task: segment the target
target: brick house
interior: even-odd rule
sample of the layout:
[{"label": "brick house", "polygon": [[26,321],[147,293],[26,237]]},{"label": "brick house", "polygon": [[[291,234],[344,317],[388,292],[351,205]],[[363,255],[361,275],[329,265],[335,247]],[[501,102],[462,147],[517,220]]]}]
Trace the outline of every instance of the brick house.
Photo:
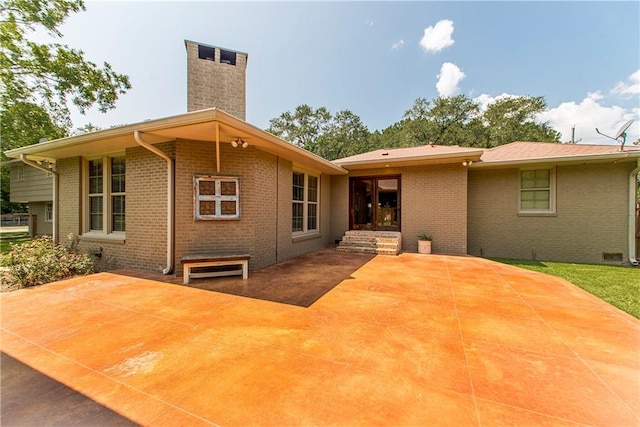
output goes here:
[{"label": "brick house", "polygon": [[416,234],[425,231],[434,236],[434,252],[587,262],[634,262],[636,257],[635,192],[640,150],[619,150],[617,146],[566,145],[518,142],[489,150],[443,146],[430,146],[391,150],[380,150],[330,162],[278,138],[245,121],[245,73],[248,54],[186,41],[188,68],[188,113],[37,144],[9,151],[7,155],[29,163],[44,161],[57,165],[53,174],[53,236],[79,235],[84,248],[102,256],[107,268],[131,268],[168,273],[179,271],[181,258],[194,253],[250,253],[250,269],[257,269],[297,255],[323,248],[340,240],[347,231],[397,233],[402,251],[416,251]]}]

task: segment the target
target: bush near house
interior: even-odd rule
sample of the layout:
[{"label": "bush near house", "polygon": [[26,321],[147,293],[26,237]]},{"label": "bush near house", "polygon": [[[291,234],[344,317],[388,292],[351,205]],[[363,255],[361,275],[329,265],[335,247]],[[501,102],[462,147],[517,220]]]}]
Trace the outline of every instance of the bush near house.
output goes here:
[{"label": "bush near house", "polygon": [[636,267],[629,267],[581,264],[542,261],[533,261],[509,259],[501,259],[493,258],[493,260],[515,266],[563,278],[592,294],[635,317],[640,319],[640,269]]},{"label": "bush near house", "polygon": [[7,268],[8,277],[5,277],[3,287],[16,288],[35,286],[80,275],[85,275],[94,272],[95,268],[92,259],[86,254],[77,251],[77,237],[70,235],[70,245],[66,246],[54,242],[50,236],[43,236],[21,244],[14,245],[9,253],[4,258],[4,264]]}]

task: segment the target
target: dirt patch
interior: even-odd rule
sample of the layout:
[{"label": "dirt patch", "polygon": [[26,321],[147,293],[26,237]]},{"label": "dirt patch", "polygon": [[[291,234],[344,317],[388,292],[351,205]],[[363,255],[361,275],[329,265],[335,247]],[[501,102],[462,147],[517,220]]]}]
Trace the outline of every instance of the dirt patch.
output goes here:
[{"label": "dirt patch", "polygon": [[14,281],[7,267],[0,267],[0,293],[11,292],[19,289],[22,287]]}]

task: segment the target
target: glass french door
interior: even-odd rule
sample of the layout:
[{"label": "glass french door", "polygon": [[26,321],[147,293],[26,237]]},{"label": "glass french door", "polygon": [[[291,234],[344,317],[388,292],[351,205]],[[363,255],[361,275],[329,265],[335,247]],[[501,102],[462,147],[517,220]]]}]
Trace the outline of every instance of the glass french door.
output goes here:
[{"label": "glass french door", "polygon": [[350,230],[369,230],[400,231],[400,176],[381,176],[379,177],[356,177],[350,179]]}]

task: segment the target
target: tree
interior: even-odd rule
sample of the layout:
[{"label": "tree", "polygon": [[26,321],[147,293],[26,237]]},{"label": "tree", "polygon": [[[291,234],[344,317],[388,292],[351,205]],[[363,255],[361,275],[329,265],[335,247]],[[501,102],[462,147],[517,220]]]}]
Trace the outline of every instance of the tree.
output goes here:
[{"label": "tree", "polygon": [[474,138],[470,131],[470,125],[474,120],[478,118],[479,110],[479,105],[465,95],[458,95],[451,97],[439,97],[435,99],[427,115],[431,129],[431,137],[430,141],[444,145],[456,145],[467,146],[472,144]]},{"label": "tree", "polygon": [[406,111],[401,121],[384,130],[381,134],[375,133],[376,143],[384,143],[383,148],[406,147],[424,145],[433,142],[442,145],[452,145],[488,148],[520,140],[560,142],[560,134],[545,123],[540,123],[535,116],[547,108],[543,97],[518,97],[502,99],[490,104],[485,112],[481,113],[477,102],[464,95],[459,95],[451,97],[439,97],[431,101],[421,98],[416,99],[412,107]]},{"label": "tree", "polygon": [[306,104],[302,104],[296,108],[293,113],[288,111],[269,121],[269,127],[267,131],[291,143],[314,153],[317,151],[317,144],[319,136],[325,133],[331,119],[331,114],[324,106],[316,109]]},{"label": "tree", "polygon": [[[69,104],[74,105],[82,113],[95,104],[102,113],[114,107],[118,97],[131,87],[128,76],[116,73],[106,61],[101,67],[85,59],[83,52],[59,43],[39,44],[28,39],[35,30],[45,30],[52,38],[61,38],[59,28],[70,14],[85,10],[83,0],[0,0],[0,113],[2,117],[0,131],[2,140],[1,159],[6,161],[5,150],[37,143],[41,138],[56,139],[68,135],[71,128]],[[2,167],[2,202],[4,211],[8,196],[8,171]]]},{"label": "tree", "polygon": [[330,122],[325,133],[319,136],[315,153],[326,159],[333,160],[369,151],[369,132],[366,126],[362,122],[359,116],[348,110],[344,110],[336,113]]},{"label": "tree", "polygon": [[[79,12],[85,9],[83,0],[57,0],[41,1],[19,0],[1,0],[0,5],[0,15],[2,23],[0,30],[0,79],[2,86],[2,108],[3,118],[8,114],[19,114],[33,109],[24,104],[38,106],[48,114],[51,122],[59,128],[69,131],[71,125],[69,103],[73,104],[82,113],[95,104],[102,113],[114,108],[118,97],[131,87],[128,76],[116,73],[106,61],[101,67],[84,58],[83,52],[58,43],[39,44],[29,40],[28,35],[38,29],[45,29],[53,38],[62,36],[58,28],[71,13]],[[52,135],[35,135],[27,141],[10,141],[14,147],[36,142],[43,137],[56,137]]]},{"label": "tree", "polygon": [[560,133],[551,128],[547,123],[539,123],[536,118],[537,114],[547,109],[545,97],[535,97],[521,96],[500,99],[490,104],[484,113],[483,117],[488,133],[489,147],[497,146],[516,141],[560,142]]},{"label": "tree", "polygon": [[370,133],[359,117],[349,110],[342,110],[333,115],[324,107],[314,108],[304,104],[297,107],[293,113],[288,111],[269,121],[270,127],[266,130],[277,136],[324,158],[330,160],[361,153],[369,150],[369,141]]}]

